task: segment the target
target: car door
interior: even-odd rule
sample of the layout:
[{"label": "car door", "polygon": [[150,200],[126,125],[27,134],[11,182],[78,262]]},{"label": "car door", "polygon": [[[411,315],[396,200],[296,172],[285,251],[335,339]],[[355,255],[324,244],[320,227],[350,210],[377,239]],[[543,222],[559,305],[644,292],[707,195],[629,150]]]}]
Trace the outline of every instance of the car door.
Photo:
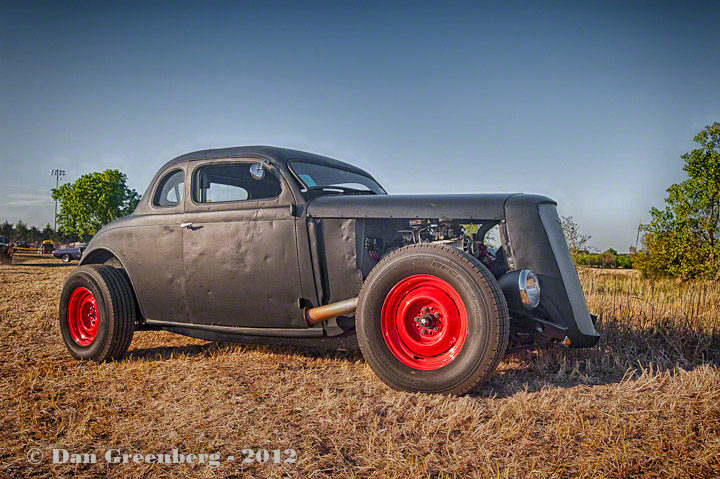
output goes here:
[{"label": "car door", "polygon": [[271,164],[263,163],[263,178],[258,179],[251,174],[250,167],[258,163],[258,159],[191,161],[189,176],[192,182],[184,216],[183,245],[185,287],[189,316],[192,323],[208,325],[265,328],[308,328],[297,302],[302,295],[299,276],[295,218],[292,213],[293,195],[281,175]]}]

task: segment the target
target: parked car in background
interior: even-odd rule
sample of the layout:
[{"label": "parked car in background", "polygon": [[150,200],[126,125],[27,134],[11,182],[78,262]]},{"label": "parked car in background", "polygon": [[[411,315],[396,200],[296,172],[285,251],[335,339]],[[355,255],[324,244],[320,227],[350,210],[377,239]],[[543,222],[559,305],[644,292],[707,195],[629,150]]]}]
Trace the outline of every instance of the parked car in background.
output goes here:
[{"label": "parked car in background", "polygon": [[39,254],[51,254],[55,248],[53,241],[49,240],[44,240],[38,251]]},{"label": "parked car in background", "polygon": [[66,263],[70,262],[71,260],[75,260],[79,261],[86,246],[81,244],[80,246],[72,247],[60,248],[56,250],[52,251],[52,255]]}]

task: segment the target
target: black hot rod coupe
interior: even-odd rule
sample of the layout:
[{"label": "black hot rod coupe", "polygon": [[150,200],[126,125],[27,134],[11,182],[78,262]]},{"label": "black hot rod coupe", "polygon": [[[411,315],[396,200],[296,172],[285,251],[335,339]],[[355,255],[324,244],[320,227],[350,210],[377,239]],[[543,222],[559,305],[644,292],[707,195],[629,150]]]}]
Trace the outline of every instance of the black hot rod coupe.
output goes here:
[{"label": "black hot rod coupe", "polygon": [[[207,340],[360,350],[371,367],[384,382],[396,389],[437,393],[464,394],[488,378],[505,353],[510,338],[519,344],[554,342],[572,348],[591,347],[599,341],[558,218],[555,201],[543,196],[516,194],[394,196],[387,193],[370,174],[350,164],[304,152],[271,147],[242,147],[201,151],[180,156],[160,168],[133,214],[104,226],[89,243],[76,270],[66,280],[58,309],[63,340],[74,357],[99,361],[122,358],[136,330],[165,330]],[[493,228],[499,236],[495,249],[486,239]]]}]

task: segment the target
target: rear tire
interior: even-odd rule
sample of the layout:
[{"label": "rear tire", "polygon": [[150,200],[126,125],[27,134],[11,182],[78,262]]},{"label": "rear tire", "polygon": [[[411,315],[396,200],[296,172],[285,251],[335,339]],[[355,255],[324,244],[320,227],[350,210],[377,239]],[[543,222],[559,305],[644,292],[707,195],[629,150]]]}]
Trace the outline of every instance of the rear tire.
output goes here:
[{"label": "rear tire", "polygon": [[98,362],[121,359],[128,349],[133,337],[136,314],[134,297],[127,277],[122,271],[106,265],[87,265],[76,268],[66,280],[61,296],[59,311],[60,330],[66,346],[75,359],[91,360]]},{"label": "rear tire", "polygon": [[408,246],[395,251],[387,256],[371,271],[360,292],[356,319],[357,335],[362,352],[368,363],[381,380],[393,389],[419,392],[461,395],[471,391],[488,378],[504,355],[509,335],[509,315],[505,299],[493,275],[480,261],[468,254],[446,245],[426,243]]}]

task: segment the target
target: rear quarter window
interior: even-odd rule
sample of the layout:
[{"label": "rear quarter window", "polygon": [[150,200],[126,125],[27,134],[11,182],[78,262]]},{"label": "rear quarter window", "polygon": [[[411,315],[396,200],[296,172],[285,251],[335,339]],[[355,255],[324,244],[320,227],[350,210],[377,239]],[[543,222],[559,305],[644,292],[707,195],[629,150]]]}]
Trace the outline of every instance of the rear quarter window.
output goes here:
[{"label": "rear quarter window", "polygon": [[183,170],[176,170],[165,175],[158,185],[153,200],[153,205],[157,207],[168,207],[177,206],[181,204],[183,200],[184,188],[184,180],[185,174]]}]

